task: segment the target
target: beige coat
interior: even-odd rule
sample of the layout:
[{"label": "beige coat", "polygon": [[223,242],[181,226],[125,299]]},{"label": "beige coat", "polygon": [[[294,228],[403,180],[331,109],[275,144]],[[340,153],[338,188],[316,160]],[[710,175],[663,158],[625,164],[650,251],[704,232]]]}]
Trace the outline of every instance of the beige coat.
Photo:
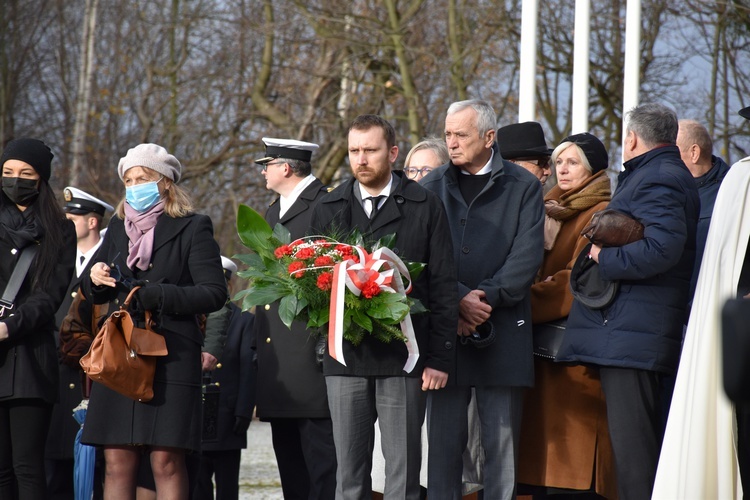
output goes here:
[{"label": "beige coat", "polygon": [[[517,482],[532,485],[583,490],[588,490],[593,484],[597,493],[607,498],[616,498],[616,476],[606,417],[606,408],[597,370],[590,367],[560,365],[546,359],[535,358],[535,387],[527,392],[523,415]],[[570,271],[579,253],[588,242],[580,233],[594,213],[605,208],[608,202],[600,202],[563,223],[551,250],[546,252],[538,280],[532,287],[532,315],[534,324],[567,317],[573,300],[569,285]],[[548,193],[546,199],[556,199],[562,194],[557,186]]]}]

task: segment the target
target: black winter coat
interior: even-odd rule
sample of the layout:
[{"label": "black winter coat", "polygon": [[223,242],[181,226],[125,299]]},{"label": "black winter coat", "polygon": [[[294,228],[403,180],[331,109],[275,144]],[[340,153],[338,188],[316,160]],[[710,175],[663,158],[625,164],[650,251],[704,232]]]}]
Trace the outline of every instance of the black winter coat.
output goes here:
[{"label": "black winter coat", "polygon": [[[261,307],[256,308],[255,329],[258,373],[257,402],[257,414],[260,419],[281,418],[330,418],[325,382],[320,365],[316,362],[314,349],[316,340],[301,322],[293,322],[291,330],[284,325],[278,316],[278,303],[273,303],[267,311]],[[322,183],[316,179],[300,195],[281,218],[278,199],[270,206],[265,217],[272,228],[279,222],[290,232],[292,240],[303,237],[309,230],[313,207],[327,192]]]},{"label": "black winter coat", "polygon": [[[129,241],[122,219],[114,216],[110,222],[101,247],[91,261],[118,265],[124,280],[143,280],[146,287],[159,287],[161,291],[161,302],[153,317],[156,332],[168,331],[188,338],[202,345],[203,337],[196,318],[196,314],[207,314],[223,307],[229,297],[221,263],[218,245],[214,239],[211,221],[207,216],[196,214],[175,218],[162,214],[157,222],[151,262],[147,271],[129,269],[126,263],[129,247]],[[85,276],[83,282],[83,290],[87,298],[92,298],[93,303],[110,302],[110,313],[115,311],[125,299],[129,291],[126,286],[108,287],[93,287],[90,276]]]},{"label": "black winter coat", "polygon": [[544,211],[541,183],[524,168],[503,159],[494,145],[491,170],[487,184],[468,206],[460,191],[458,180],[460,169],[451,163],[434,170],[422,181],[422,185],[443,200],[452,234],[459,298],[476,289],[482,289],[493,309],[489,321],[493,324],[497,339],[492,345],[479,349],[470,344],[458,344],[456,360],[456,374],[453,384],[474,386],[531,386],[533,382],[533,355],[532,351],[530,287],[543,259],[543,231]]},{"label": "black winter coat", "polygon": [[[455,270],[453,263],[453,247],[444,208],[440,200],[415,182],[404,177],[402,171],[395,171],[392,192],[383,204],[374,220],[370,221],[353,191],[357,185],[354,179],[349,180],[324,197],[315,208],[311,226],[315,234],[329,234],[333,229],[347,231],[357,226],[367,241],[373,241],[390,234],[396,234],[394,253],[405,260],[426,263],[427,267],[413,284],[412,295],[423,303],[430,313],[411,315],[420,352],[419,362],[409,375],[402,370],[408,357],[406,347],[397,343],[387,344],[368,337],[356,348],[345,340],[343,346],[347,367],[327,356],[324,363],[325,375],[386,376],[404,376],[421,377],[424,366],[450,373],[454,367],[458,309]],[[356,221],[365,221],[358,225]]]},{"label": "black winter coat", "polygon": [[236,417],[243,417],[249,421],[252,419],[255,400],[256,379],[253,367],[253,352],[251,346],[254,317],[250,312],[242,312],[235,304],[231,303],[227,306],[230,310],[229,323],[227,331],[225,348],[219,364],[211,374],[211,382],[219,384],[219,408],[217,426],[217,438],[213,440],[203,440],[202,451],[219,451],[247,448],[247,432],[240,434],[233,433]]},{"label": "black winter coat", "polygon": [[[0,401],[23,398],[40,398],[51,404],[58,400],[58,366],[55,342],[55,313],[63,300],[74,269],[76,249],[76,237],[73,222],[64,222],[63,229],[64,245],[54,275],[50,277],[48,286],[43,289],[31,287],[36,260],[32,264],[15,300],[14,315],[3,320],[9,329],[9,338],[0,343]],[[4,290],[21,253],[14,250],[10,241],[0,237],[0,295]],[[14,207],[2,206],[3,210],[18,210]]]}]

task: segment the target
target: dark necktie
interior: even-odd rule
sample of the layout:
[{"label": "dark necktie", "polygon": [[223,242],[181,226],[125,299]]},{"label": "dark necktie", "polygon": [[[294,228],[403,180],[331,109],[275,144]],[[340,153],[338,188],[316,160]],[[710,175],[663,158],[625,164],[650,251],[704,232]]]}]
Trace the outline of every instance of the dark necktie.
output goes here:
[{"label": "dark necktie", "polygon": [[379,205],[381,200],[387,198],[387,197],[383,195],[377,196],[364,198],[371,201],[371,205],[370,220],[374,219],[379,210]]},{"label": "dark necktie", "polygon": [[85,260],[85,256],[81,255],[83,256],[80,256],[80,262],[81,266],[83,264]]}]

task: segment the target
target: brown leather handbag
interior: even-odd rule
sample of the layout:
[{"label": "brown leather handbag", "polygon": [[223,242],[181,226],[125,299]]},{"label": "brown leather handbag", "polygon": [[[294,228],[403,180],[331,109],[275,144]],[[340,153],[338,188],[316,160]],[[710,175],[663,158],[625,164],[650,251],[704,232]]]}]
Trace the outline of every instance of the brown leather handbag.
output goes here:
[{"label": "brown leather handbag", "polygon": [[146,329],[135,327],[127,308],[134,294],[140,288],[135,286],[119,309],[109,316],[92,342],[90,350],[80,360],[81,367],[91,379],[123,395],[140,402],[150,401],[153,397],[153,382],[156,366],[156,356],[164,356],[168,354],[164,337],[153,331],[150,326],[151,320],[149,311],[146,312]]},{"label": "brown leather handbag", "polygon": [[602,247],[619,247],[643,239],[644,235],[644,227],[640,222],[621,212],[611,209],[604,209],[593,214],[593,215],[587,226],[582,230],[581,234],[587,238],[595,245]]}]

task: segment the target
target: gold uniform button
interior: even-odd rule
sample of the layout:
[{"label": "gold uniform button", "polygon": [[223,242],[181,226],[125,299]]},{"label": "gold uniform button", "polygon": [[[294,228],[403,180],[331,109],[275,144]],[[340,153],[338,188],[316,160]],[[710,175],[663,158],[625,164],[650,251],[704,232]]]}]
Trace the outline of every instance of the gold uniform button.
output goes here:
[{"label": "gold uniform button", "polygon": [[218,369],[222,368],[222,364],[221,363],[217,363],[216,368]]},{"label": "gold uniform button", "polygon": [[270,304],[266,304],[264,307],[266,311],[270,310]]},{"label": "gold uniform button", "polygon": [[268,344],[271,343],[271,339],[269,336],[266,340],[267,345]]},{"label": "gold uniform button", "polygon": [[73,389],[75,388],[75,384],[74,383],[70,383],[69,385],[69,389]]},{"label": "gold uniform button", "polygon": [[115,299],[114,302],[116,305],[119,304],[119,299]]}]

